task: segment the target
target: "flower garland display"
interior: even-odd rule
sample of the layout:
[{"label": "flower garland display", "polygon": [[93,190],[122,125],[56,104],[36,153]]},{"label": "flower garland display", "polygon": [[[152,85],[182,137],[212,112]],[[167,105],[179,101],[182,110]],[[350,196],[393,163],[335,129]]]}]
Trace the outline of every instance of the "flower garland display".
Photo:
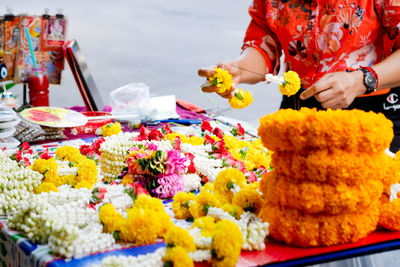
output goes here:
[{"label": "flower garland display", "polygon": [[[39,159],[35,160],[32,169],[44,175],[44,179],[43,182],[52,183],[56,187],[66,184],[69,184],[76,188],[81,188],[83,187],[91,189],[98,179],[98,172],[96,162],[83,156],[78,149],[70,146],[63,146],[56,149],[56,157],[62,161],[58,161],[54,158],[44,159]],[[43,190],[48,190],[49,186],[43,186],[37,190],[39,194]],[[70,165],[75,166],[74,168],[69,167]]]},{"label": "flower garland display", "polygon": [[134,243],[138,245],[150,244],[155,242],[157,238],[163,237],[172,225],[169,215],[165,211],[161,201],[159,199],[153,198],[144,194],[140,194],[136,199],[132,208],[128,208],[126,218],[116,211],[112,204],[106,204],[99,209],[99,219],[104,225],[106,231],[113,234],[116,239]]},{"label": "flower garland display", "polygon": [[215,196],[221,204],[227,204],[231,203],[235,193],[237,193],[241,188],[245,187],[246,183],[246,179],[243,173],[237,169],[233,168],[229,168],[224,170],[219,173],[214,183]]},{"label": "flower garland display", "polygon": [[15,212],[20,205],[21,201],[30,199],[35,188],[37,188],[41,182],[43,175],[28,168],[23,165],[19,165],[17,161],[10,159],[8,153],[0,150],[0,215],[9,214]]},{"label": "flower garland display", "polygon": [[109,123],[105,125],[102,126],[101,131],[101,135],[105,136],[103,137],[115,135],[120,133],[121,132],[122,132],[121,126],[119,122],[114,122],[116,123]]},{"label": "flower garland display", "polygon": [[317,149],[319,150],[326,149],[330,151],[337,149],[350,152],[361,152],[374,153],[384,151],[390,144],[393,138],[393,123],[380,113],[366,112],[359,110],[334,110],[318,111],[314,109],[303,108],[299,111],[284,109],[280,110],[273,114],[268,115],[260,119],[260,126],[258,132],[265,147],[275,152],[280,151],[292,151],[290,150],[303,151]]},{"label": "flower garland display", "polygon": [[22,233],[34,243],[48,243],[50,249],[54,254],[68,258],[82,256],[105,250],[114,244],[114,239],[111,235],[102,233],[103,228],[98,218],[96,211],[87,207],[89,201],[90,193],[87,189],[73,189],[67,186],[60,186],[58,192],[43,193],[35,196],[21,203],[13,215],[9,216],[8,226],[14,228]]},{"label": "flower garland display", "polygon": [[149,267],[153,266],[158,267],[163,265],[162,259],[166,252],[166,248],[163,247],[158,249],[152,253],[148,253],[143,255],[133,256],[110,256],[103,258],[103,259],[100,265],[92,265],[92,267],[113,267],[117,266],[121,267],[144,266]]},{"label": "flower garland display", "polygon": [[[384,202],[380,201],[389,190],[390,185],[398,180],[400,170],[395,161],[384,154],[385,148],[391,143],[391,122],[382,115],[358,110],[335,110],[319,111],[302,108],[300,111],[288,110],[281,110],[260,120],[259,134],[264,145],[273,151],[272,160],[277,168],[263,176],[260,185],[265,201],[261,214],[262,219],[270,223],[270,231],[273,238],[291,245],[306,247],[315,246],[328,246],[357,241],[376,229],[379,221],[390,229],[395,227],[385,215],[392,216]],[[392,208],[398,208],[393,201]],[[366,164],[361,168],[360,161]]]}]

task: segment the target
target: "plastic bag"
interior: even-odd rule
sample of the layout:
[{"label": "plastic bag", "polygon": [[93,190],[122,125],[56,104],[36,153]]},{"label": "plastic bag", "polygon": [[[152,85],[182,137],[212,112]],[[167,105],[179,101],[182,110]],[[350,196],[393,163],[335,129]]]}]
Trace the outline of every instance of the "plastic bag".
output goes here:
[{"label": "plastic bag", "polygon": [[141,120],[147,119],[151,111],[150,104],[150,87],[143,83],[131,83],[114,90],[110,93],[112,112],[113,115],[126,115],[122,117],[124,121]]}]

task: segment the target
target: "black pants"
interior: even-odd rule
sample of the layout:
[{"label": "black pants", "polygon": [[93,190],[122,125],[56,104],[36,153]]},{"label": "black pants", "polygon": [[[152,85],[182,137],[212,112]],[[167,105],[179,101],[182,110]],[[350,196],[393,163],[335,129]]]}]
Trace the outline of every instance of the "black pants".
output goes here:
[{"label": "black pants", "polygon": [[[378,113],[382,113],[389,119],[393,122],[394,137],[390,147],[390,149],[393,153],[397,152],[400,148],[400,87],[396,87],[391,89],[389,93],[381,95],[365,97],[360,97],[356,98],[353,102],[347,109],[358,109],[366,111],[372,111]],[[290,96],[292,97],[283,96],[280,108],[282,109],[300,107],[307,107],[312,108],[323,109],[320,103],[313,97],[306,100],[300,100],[298,96],[305,90],[301,89],[296,95],[298,97]]]}]

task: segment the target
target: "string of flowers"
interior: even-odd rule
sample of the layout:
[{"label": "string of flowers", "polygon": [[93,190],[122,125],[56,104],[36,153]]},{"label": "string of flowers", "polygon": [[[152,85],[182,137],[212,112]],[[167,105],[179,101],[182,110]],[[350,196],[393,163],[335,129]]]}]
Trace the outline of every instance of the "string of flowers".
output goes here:
[{"label": "string of flowers", "polygon": [[105,137],[108,136],[116,135],[120,133],[122,131],[121,126],[119,122],[114,122],[116,123],[109,123],[105,125],[102,126],[101,131],[101,135]]}]

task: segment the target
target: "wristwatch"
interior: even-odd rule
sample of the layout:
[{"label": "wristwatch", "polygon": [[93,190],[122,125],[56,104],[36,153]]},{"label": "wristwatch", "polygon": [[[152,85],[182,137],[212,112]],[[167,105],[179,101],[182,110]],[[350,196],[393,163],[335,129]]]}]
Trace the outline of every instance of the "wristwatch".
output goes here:
[{"label": "wristwatch", "polygon": [[378,78],[376,73],[372,68],[368,67],[362,67],[358,69],[361,71],[362,71],[364,79],[363,78],[363,82],[366,88],[366,90],[365,94],[369,94],[376,91],[376,89],[378,85]]}]

